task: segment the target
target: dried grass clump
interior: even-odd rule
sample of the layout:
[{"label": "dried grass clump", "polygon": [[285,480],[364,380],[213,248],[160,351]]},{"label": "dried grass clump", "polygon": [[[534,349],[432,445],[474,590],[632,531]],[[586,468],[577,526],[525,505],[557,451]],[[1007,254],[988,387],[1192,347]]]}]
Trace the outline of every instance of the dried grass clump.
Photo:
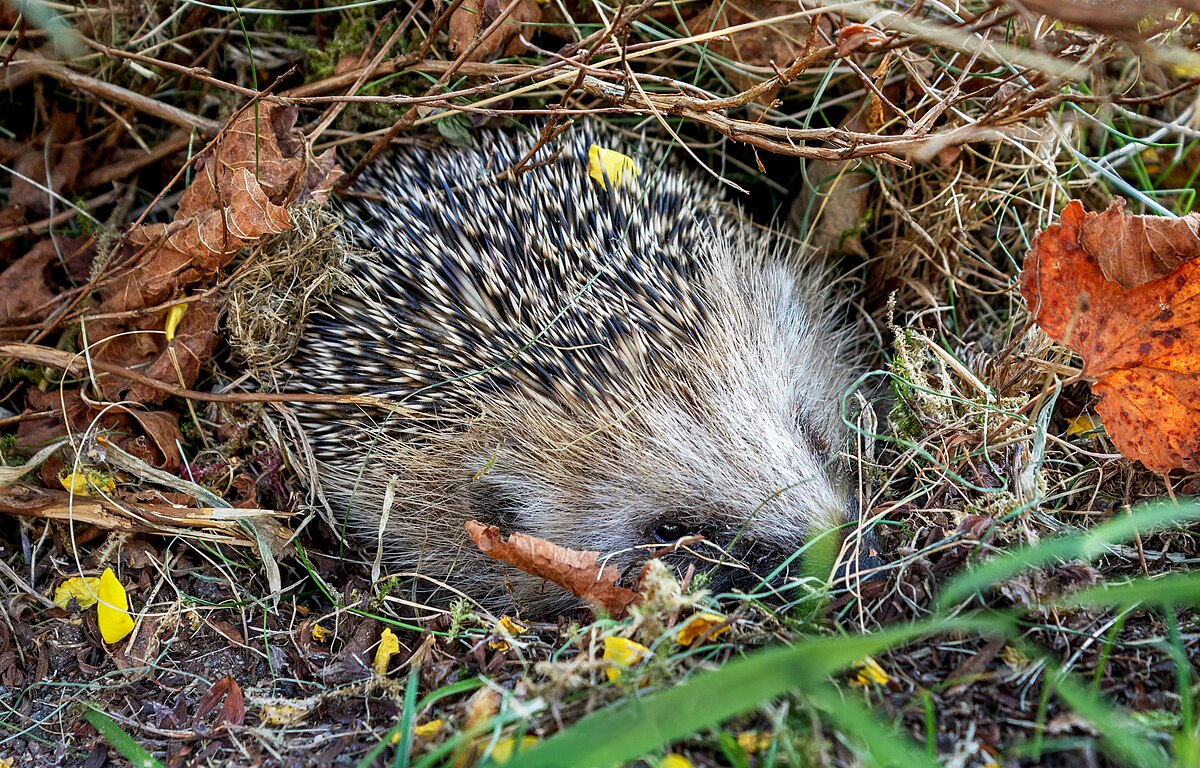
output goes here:
[{"label": "dried grass clump", "polygon": [[346,260],[358,257],[358,251],[347,245],[335,235],[342,221],[340,214],[312,203],[291,209],[293,228],[271,238],[246,258],[226,293],[225,322],[227,341],[246,366],[264,381],[273,382],[272,367],[291,356],[305,327],[308,315],[318,301],[332,292],[347,279],[343,270]]}]

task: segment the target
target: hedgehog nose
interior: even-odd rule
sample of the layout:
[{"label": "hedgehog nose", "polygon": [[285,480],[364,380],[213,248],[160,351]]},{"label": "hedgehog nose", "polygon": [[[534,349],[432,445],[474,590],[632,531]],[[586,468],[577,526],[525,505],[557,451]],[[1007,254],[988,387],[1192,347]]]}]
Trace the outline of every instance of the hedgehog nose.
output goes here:
[{"label": "hedgehog nose", "polygon": [[850,534],[850,538],[857,539],[844,548],[844,554],[836,565],[834,572],[834,588],[851,585],[857,581],[875,578],[883,564],[875,535],[869,531],[856,530]]}]

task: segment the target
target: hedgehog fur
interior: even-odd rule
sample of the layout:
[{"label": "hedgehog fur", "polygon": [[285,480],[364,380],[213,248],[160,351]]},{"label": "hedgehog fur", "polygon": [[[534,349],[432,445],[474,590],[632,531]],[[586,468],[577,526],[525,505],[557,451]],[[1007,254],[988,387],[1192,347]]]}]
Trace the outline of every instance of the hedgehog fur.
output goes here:
[{"label": "hedgehog fur", "polygon": [[[597,123],[585,122],[535,158],[541,165],[510,180],[495,179],[530,149],[534,137],[513,132],[485,133],[474,148],[403,148],[373,164],[347,205],[343,237],[372,255],[347,265],[350,282],[313,314],[280,384],[290,390],[370,395],[398,402],[404,415],[332,405],[298,406],[331,510],[370,545],[378,544],[391,570],[419,576],[415,583],[445,587],[418,595],[432,600],[461,592],[491,609],[550,615],[576,605],[574,599],[554,586],[481,556],[463,530],[472,519],[575,548],[599,551],[620,567],[642,562],[655,547],[695,533],[706,540],[689,548],[701,557],[671,556],[710,571],[714,590],[755,582],[818,535],[845,523],[852,504],[836,459],[845,436],[840,403],[854,375],[841,307],[823,271],[808,267],[796,242],[753,225],[722,200],[713,182],[657,158]],[[606,191],[588,175],[588,148],[594,144],[633,156],[643,171],[634,183]]]}]

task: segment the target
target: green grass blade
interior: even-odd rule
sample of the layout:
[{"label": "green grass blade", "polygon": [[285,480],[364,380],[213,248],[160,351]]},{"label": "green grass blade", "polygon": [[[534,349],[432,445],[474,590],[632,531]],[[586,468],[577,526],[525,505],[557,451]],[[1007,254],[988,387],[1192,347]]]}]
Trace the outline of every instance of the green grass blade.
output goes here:
[{"label": "green grass blade", "polygon": [[938,762],[901,732],[885,724],[883,720],[860,702],[845,697],[842,691],[830,685],[819,685],[806,692],[804,697],[816,706],[844,733],[859,741],[867,749],[868,765],[893,766],[904,768],[923,766],[937,767]]},{"label": "green grass blade", "polygon": [[1064,675],[1057,678],[1053,684],[1058,695],[1074,712],[1091,723],[1101,735],[1101,744],[1115,757],[1125,764],[1142,768],[1167,768],[1172,764],[1164,749],[1149,738],[1122,710],[1091,694],[1088,688]]},{"label": "green grass blade", "polygon": [[1059,599],[1054,602],[1061,606],[1084,607],[1108,606],[1126,608],[1139,604],[1166,604],[1180,606],[1200,606],[1200,573],[1180,573],[1153,579],[1135,579],[1116,585],[1101,584]]},{"label": "green grass blade", "polygon": [[1044,541],[1034,546],[1021,548],[985,563],[954,579],[942,591],[937,602],[937,608],[942,611],[972,594],[992,586],[1028,568],[1045,565],[1056,561],[1074,559],[1092,560],[1114,544],[1130,540],[1138,532],[1145,534],[1149,531],[1200,519],[1200,502],[1190,501],[1182,504],[1157,503],[1136,508],[1129,515],[1122,515],[1107,523],[1092,529]]},{"label": "green grass blade", "polygon": [[163,768],[162,764],[157,760],[115,721],[107,715],[91,705],[85,707],[84,717],[106,741],[136,768]]},{"label": "green grass blade", "polygon": [[[794,647],[765,650],[732,662],[716,670],[698,673],[680,685],[656,694],[628,700],[590,715],[569,728],[514,758],[507,768],[555,768],[566,765],[581,768],[614,766],[632,760],[662,745],[750,710],[760,703],[793,690],[809,691],[824,685],[825,677],[853,664],[857,660],[931,632],[944,631],[952,622],[918,624],[860,637],[832,637],[809,640]],[[924,756],[914,751],[920,760],[915,765],[924,764]],[[890,737],[894,749],[900,739]]]}]

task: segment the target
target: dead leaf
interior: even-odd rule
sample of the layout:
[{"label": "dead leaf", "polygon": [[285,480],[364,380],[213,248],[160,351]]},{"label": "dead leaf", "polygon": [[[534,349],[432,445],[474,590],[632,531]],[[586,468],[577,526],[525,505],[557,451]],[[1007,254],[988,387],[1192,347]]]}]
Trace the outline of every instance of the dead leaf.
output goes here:
[{"label": "dead leaf", "polygon": [[[217,302],[211,298],[192,302],[169,346],[163,333],[166,311],[144,312],[183,294],[190,288],[210,284],[240,250],[291,227],[288,206],[307,200],[324,201],[341,173],[332,150],[316,158],[301,134],[293,130],[297,110],[260,104],[237,115],[221,136],[198,156],[193,183],[183,192],[174,222],[134,227],[126,236],[126,257],[116,278],[99,290],[101,301],[97,314],[108,317],[89,324],[89,339],[100,341],[93,353],[101,360],[143,370],[155,379],[190,388],[216,347]],[[151,403],[163,402],[162,391],[110,376],[104,380],[107,397]]]},{"label": "dead leaf", "polygon": [[[525,51],[526,47],[519,37],[524,25],[536,24],[542,20],[542,11],[536,0],[520,0],[506,19],[473,50],[465,61],[488,61],[498,57],[516,55]],[[508,6],[510,0],[466,0],[452,13],[448,26],[450,49],[455,58],[460,56],[471,47],[476,37],[496,21]]]},{"label": "dead leaf", "polygon": [[[198,378],[202,366],[210,359],[218,344],[217,325],[220,309],[215,297],[193,302],[177,328],[174,340],[168,343],[163,351],[144,373],[158,380],[172,383],[184,387],[191,387]],[[135,383],[129,388],[128,397],[146,403],[162,403],[167,397],[162,390]]]},{"label": "dead leaf", "polygon": [[1139,460],[1150,470],[1163,473],[1173,468],[1200,469],[1200,299],[1200,260],[1183,263],[1165,276],[1128,290],[1104,277],[1097,258],[1081,243],[1081,233],[1089,216],[1079,201],[1071,201],[1062,213],[1061,222],[1039,233],[1025,259],[1019,287],[1037,323],[1052,337],[1083,358],[1083,374],[1093,382],[1092,390],[1100,400],[1096,409],[1116,447],[1127,457]]},{"label": "dead leaf", "polygon": [[883,32],[876,28],[866,24],[852,23],[838,29],[836,36],[837,54],[839,58],[847,56],[859,50],[872,51],[877,50],[887,42],[887,37]]},{"label": "dead leaf", "polygon": [[476,521],[469,521],[465,526],[472,540],[486,556],[510,564],[529,574],[549,580],[616,618],[623,617],[630,607],[642,598],[639,593],[619,585],[620,572],[613,566],[598,566],[599,553],[565,548],[536,537],[515,533],[505,540],[497,526],[487,526]]},{"label": "dead leaf", "polygon": [[49,213],[52,206],[48,189],[59,195],[69,199],[82,170],[85,156],[84,141],[77,127],[75,114],[55,111],[47,128],[39,135],[28,142],[15,161],[11,187],[8,197],[8,207],[25,211],[27,221],[30,213],[40,217]]},{"label": "dead leaf", "polygon": [[6,326],[21,325],[36,325],[46,318],[54,307],[59,294],[64,287],[56,283],[51,275],[61,266],[60,257],[65,259],[68,276],[81,282],[85,279],[95,253],[82,239],[59,237],[40,241],[23,256],[0,273],[0,341],[22,341],[29,335],[27,330],[4,330]]},{"label": "dead leaf", "polygon": [[243,724],[245,717],[245,708],[244,697],[239,685],[231,676],[226,676],[215,683],[203,694],[197,704],[196,713],[196,721],[203,719],[216,705],[224,696],[225,701],[214,721],[215,727],[227,724],[238,726]]},{"label": "dead leaf", "polygon": [[[708,49],[717,55],[738,63],[755,67],[785,69],[803,54],[810,31],[810,24],[803,18],[779,22],[778,17],[796,13],[800,6],[789,0],[714,0],[710,7],[685,22],[689,34],[698,35],[735,26],[760,22],[765,23],[705,42]],[[745,90],[761,81],[763,77],[756,77],[736,68],[729,72],[732,81],[739,89]],[[767,103],[773,100],[778,88],[758,98],[760,102]]]},{"label": "dead leaf", "polygon": [[1096,259],[1104,276],[1127,288],[1133,288],[1168,274],[1182,263],[1200,257],[1200,213],[1192,213],[1180,218],[1143,215],[1126,215],[1124,199],[1117,199],[1101,214],[1087,214],[1080,228],[1080,240],[1084,249]]}]

